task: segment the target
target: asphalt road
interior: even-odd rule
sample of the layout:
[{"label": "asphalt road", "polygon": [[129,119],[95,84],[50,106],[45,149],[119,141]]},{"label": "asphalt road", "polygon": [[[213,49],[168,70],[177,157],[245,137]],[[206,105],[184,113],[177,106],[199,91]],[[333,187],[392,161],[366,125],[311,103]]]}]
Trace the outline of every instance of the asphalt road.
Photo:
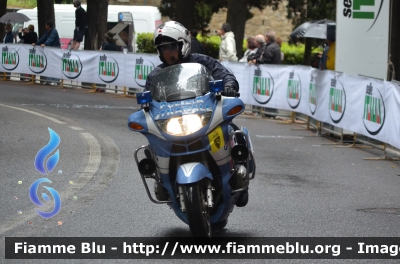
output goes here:
[{"label": "asphalt road", "polygon": [[[112,93],[91,93],[83,89],[63,89],[58,87],[34,85],[2,81],[0,85],[0,163],[1,169],[0,200],[0,263],[87,263],[87,260],[50,261],[36,260],[4,260],[4,237],[191,237],[189,229],[167,206],[152,204],[146,194],[133,158],[133,152],[138,146],[148,143],[143,136],[127,129],[127,117],[139,109],[135,99],[119,97]],[[334,148],[332,139],[315,135],[315,131],[306,130],[302,124],[283,124],[279,121],[242,115],[236,118],[236,123],[249,129],[255,150],[257,165],[256,178],[250,183],[250,202],[245,208],[234,208],[226,228],[216,236],[226,237],[399,237],[400,217],[400,163],[391,161],[367,161],[362,158],[380,156],[383,152],[372,149],[348,148]],[[36,179],[47,177],[52,181],[51,186],[59,192],[62,199],[62,207],[59,214],[47,220],[39,217],[35,211],[38,207],[32,203],[29,197],[29,187]],[[45,176],[34,169],[35,154],[49,142],[48,127],[59,134],[61,141],[59,146],[60,160],[54,170]],[[143,262],[117,260],[92,260],[93,263]],[[253,260],[254,264],[265,261]],[[182,260],[169,262],[189,262]]]}]

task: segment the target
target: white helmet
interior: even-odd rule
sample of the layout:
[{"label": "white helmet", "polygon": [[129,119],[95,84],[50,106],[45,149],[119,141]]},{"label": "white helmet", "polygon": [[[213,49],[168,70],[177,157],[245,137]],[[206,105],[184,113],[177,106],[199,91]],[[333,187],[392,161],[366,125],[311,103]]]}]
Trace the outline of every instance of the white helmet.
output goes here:
[{"label": "white helmet", "polygon": [[191,48],[191,39],[188,31],[183,25],[178,22],[174,21],[169,21],[164,23],[157,28],[154,33],[153,41],[157,48],[161,61],[165,62],[161,55],[159,48],[159,46],[166,44],[177,42],[180,48],[180,53],[179,55],[180,59],[185,58],[190,54]]}]

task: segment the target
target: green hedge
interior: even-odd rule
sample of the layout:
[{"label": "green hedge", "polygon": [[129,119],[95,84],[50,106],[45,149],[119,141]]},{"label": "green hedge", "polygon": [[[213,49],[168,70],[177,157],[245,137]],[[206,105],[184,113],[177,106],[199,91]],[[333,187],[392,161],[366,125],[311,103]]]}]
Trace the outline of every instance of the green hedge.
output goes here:
[{"label": "green hedge", "polygon": [[136,42],[138,51],[136,52],[141,53],[157,53],[157,50],[153,42],[153,33],[138,33],[137,36]]},{"label": "green hedge", "polygon": [[[305,47],[304,44],[290,45],[286,42],[282,44],[281,51],[285,54],[283,64],[295,65],[303,63],[304,51]],[[202,44],[204,46],[206,54],[218,60],[219,54],[219,47],[221,43],[221,40],[219,36],[215,36],[203,37],[199,35],[197,38]],[[139,53],[158,53],[152,41],[153,33],[139,33],[137,37],[137,44]],[[311,53],[316,53],[323,50],[321,48],[315,48]],[[247,50],[246,49],[246,40],[243,41],[243,51]]]}]

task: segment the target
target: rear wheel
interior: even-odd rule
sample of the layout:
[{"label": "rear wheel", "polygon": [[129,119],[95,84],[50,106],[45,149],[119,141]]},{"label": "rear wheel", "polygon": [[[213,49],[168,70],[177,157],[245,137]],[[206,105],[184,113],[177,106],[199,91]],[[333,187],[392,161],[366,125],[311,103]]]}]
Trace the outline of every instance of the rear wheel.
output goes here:
[{"label": "rear wheel", "polygon": [[210,210],[207,205],[206,194],[206,187],[203,181],[188,185],[183,185],[184,192],[184,196],[186,211],[189,227],[193,236],[196,237],[212,237],[211,231]]}]

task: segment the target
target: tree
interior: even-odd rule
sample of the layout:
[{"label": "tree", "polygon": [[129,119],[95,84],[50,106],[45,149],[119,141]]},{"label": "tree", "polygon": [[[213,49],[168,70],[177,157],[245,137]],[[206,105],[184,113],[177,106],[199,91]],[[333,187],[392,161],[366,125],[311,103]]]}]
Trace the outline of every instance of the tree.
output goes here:
[{"label": "tree", "polygon": [[[50,20],[54,22],[55,24],[54,4],[54,0],[37,0],[37,5],[38,29],[39,37],[43,36],[46,32],[45,25],[46,22]],[[56,23],[54,26],[57,27]]]},{"label": "tree", "polygon": [[[0,17],[4,15],[5,13],[6,15],[7,9],[7,0],[2,0],[4,1],[0,1]],[[0,40],[2,41],[3,38],[5,34],[5,28],[3,24],[0,24]]]},{"label": "tree", "polygon": [[[295,28],[303,23],[307,21],[325,19],[329,19],[334,21],[336,17],[336,0],[289,0],[287,5],[288,15],[287,17],[292,20],[294,27]],[[304,65],[311,65],[311,51],[313,40],[309,38],[306,38],[305,44]]]},{"label": "tree", "polygon": [[191,0],[189,5],[188,3],[189,1],[181,0],[162,0],[160,6],[158,7],[160,11],[163,16],[167,16],[171,19],[179,22],[183,25],[189,30],[195,28],[202,31],[203,35],[210,32],[206,29],[212,17],[213,13],[216,13],[222,7],[221,3],[226,2],[226,0]]},{"label": "tree", "polygon": [[87,15],[86,19],[88,24],[88,29],[85,36],[85,50],[94,50],[99,49],[103,41],[103,37],[107,30],[107,20],[108,6],[109,0],[87,0]]},{"label": "tree", "polygon": [[175,10],[176,8],[176,14],[175,19],[183,25],[190,30],[194,26],[193,15],[195,8],[195,0],[176,0],[176,5]]}]

